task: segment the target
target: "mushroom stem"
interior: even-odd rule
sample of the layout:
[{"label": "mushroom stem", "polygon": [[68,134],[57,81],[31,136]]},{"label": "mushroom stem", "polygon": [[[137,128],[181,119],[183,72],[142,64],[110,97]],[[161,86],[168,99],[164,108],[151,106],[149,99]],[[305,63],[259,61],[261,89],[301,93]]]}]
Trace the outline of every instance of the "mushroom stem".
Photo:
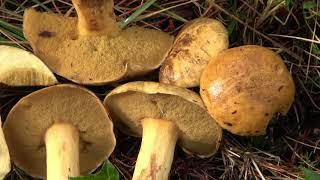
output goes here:
[{"label": "mushroom stem", "polygon": [[83,36],[90,35],[96,36],[97,35],[106,35],[104,34],[112,35],[118,32],[119,28],[115,20],[115,18],[113,10],[114,4],[113,0],[72,0],[72,1],[77,12],[78,18],[78,28],[79,34]]},{"label": "mushroom stem", "polygon": [[159,180],[164,180],[168,179],[169,174],[174,155],[175,146],[177,141],[178,135],[178,130],[176,126],[173,122],[165,120],[159,119],[146,118],[142,120],[143,131],[142,142],[141,146],[135,167],[135,169],[132,180],[144,180],[148,179]]},{"label": "mushroom stem", "polygon": [[47,180],[68,180],[68,177],[73,177],[81,175],[80,174],[79,159],[79,134],[76,128],[70,124],[62,123],[58,123],[51,126],[46,132],[45,137],[47,164]]},{"label": "mushroom stem", "polygon": [[4,178],[9,171],[10,171],[11,167],[10,161],[10,157],[8,149],[4,136],[3,131],[1,125],[1,116],[0,118],[0,179],[4,179]]}]

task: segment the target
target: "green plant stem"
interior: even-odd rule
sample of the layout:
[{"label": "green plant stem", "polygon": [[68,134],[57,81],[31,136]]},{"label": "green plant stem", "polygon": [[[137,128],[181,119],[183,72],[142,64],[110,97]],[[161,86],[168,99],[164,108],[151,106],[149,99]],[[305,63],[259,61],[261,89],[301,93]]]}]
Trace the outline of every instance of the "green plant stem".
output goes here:
[{"label": "green plant stem", "polygon": [[123,29],[126,27],[128,27],[126,26],[135,20],[135,19],[147,9],[157,1],[158,0],[150,0],[148,1],[132,14],[127,18],[120,24],[120,28]]}]

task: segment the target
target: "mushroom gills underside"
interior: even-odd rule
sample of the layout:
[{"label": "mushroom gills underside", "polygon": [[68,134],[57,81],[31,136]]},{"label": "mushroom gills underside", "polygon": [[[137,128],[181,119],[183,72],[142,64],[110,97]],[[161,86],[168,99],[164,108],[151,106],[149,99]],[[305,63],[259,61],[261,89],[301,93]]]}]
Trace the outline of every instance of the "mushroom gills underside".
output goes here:
[{"label": "mushroom gills underside", "polygon": [[205,156],[214,154],[219,146],[221,135],[220,136],[221,131],[216,123],[203,108],[193,103],[178,96],[166,94],[145,94],[140,92],[128,91],[128,92],[116,94],[109,97],[106,102],[107,102],[108,109],[115,124],[124,132],[130,135],[137,136],[142,136],[142,131],[141,120],[145,118],[151,118],[168,120],[174,122],[180,131],[179,136],[178,143],[185,151]]}]

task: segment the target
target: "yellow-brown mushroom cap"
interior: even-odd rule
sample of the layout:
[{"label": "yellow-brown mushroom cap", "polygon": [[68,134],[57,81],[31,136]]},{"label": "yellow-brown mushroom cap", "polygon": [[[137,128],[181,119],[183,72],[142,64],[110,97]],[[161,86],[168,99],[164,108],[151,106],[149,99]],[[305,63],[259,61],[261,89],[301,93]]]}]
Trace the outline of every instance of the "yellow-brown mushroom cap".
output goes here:
[{"label": "yellow-brown mushroom cap", "polygon": [[11,161],[9,152],[7,144],[3,133],[2,124],[1,115],[0,118],[0,156],[1,160],[0,171],[0,179],[4,179],[9,172],[10,172],[11,168]]},{"label": "yellow-brown mushroom cap", "polygon": [[22,49],[10,46],[0,45],[0,84],[4,84],[10,86],[47,86],[57,84],[58,82],[54,75],[44,63],[37,57],[31,53]]},{"label": "yellow-brown mushroom cap", "polygon": [[282,60],[276,53],[264,47],[252,45],[243,46],[229,49],[223,51],[215,58],[211,61],[202,74],[200,86],[200,93],[205,105],[212,116],[219,124],[220,126],[237,135],[264,135],[269,122],[275,113],[279,113],[286,114],[290,108],[294,100],[295,88],[292,77]]},{"label": "yellow-brown mushroom cap", "polygon": [[228,34],[226,29],[222,23],[214,19],[208,18],[197,18],[187,23],[175,39],[172,49],[161,67],[159,75],[159,79],[161,83],[165,83],[174,85],[182,87],[194,87],[199,86],[200,82],[200,78],[203,70],[211,59],[217,55],[221,51],[228,48],[229,43],[228,40]]},{"label": "yellow-brown mushroom cap", "polygon": [[108,110],[115,124],[122,131],[130,135],[137,136],[141,136],[142,130],[141,120],[145,118],[163,119],[171,121],[175,123],[179,130],[179,138],[178,142],[183,149],[188,153],[193,153],[199,156],[205,157],[213,155],[218,150],[222,136],[222,130],[207,112],[199,95],[189,90],[171,85],[162,84],[154,82],[131,82],[123,85],[116,88],[108,94],[104,101],[104,105]]},{"label": "yellow-brown mushroom cap", "polygon": [[8,115],[3,129],[11,157],[14,163],[20,168],[32,176],[42,178],[46,177],[46,152],[44,138],[47,129],[52,125],[60,122],[69,123],[78,129],[80,138],[79,150],[80,154],[79,158],[80,162],[80,174],[86,174],[96,169],[103,161],[107,159],[113,150],[116,142],[113,130],[113,124],[109,118],[107,113],[104,107],[98,98],[91,92],[78,86],[70,85],[55,85],[32,93],[21,99],[12,109]]},{"label": "yellow-brown mushroom cap", "polygon": [[40,57],[46,65],[50,67],[55,73],[64,77],[72,81],[80,84],[97,85],[105,84],[122,79],[147,73],[159,67],[170,50],[174,38],[163,32],[139,27],[131,27],[119,32],[113,32],[112,34],[83,36],[78,34],[77,17],[66,17],[57,14],[36,12],[34,9],[25,10],[23,25],[24,35],[30,43],[36,55]]}]

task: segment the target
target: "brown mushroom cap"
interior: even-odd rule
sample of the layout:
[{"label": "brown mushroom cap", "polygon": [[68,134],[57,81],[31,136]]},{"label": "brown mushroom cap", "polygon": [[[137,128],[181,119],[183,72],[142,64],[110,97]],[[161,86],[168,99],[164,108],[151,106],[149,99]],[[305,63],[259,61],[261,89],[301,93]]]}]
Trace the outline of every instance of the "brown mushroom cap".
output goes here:
[{"label": "brown mushroom cap", "polygon": [[187,23],[186,25],[180,32],[176,38],[171,51],[161,67],[159,77],[161,83],[171,84],[183,87],[194,87],[199,86],[201,74],[203,70],[210,60],[215,56],[221,51],[228,48],[228,34],[226,29],[223,24],[216,20],[209,18],[197,18]]},{"label": "brown mushroom cap", "polygon": [[116,125],[124,132],[134,136],[141,136],[142,132],[141,120],[144,118],[150,118],[170,120],[173,121],[180,130],[178,144],[188,153],[193,153],[205,157],[210,156],[218,150],[222,136],[222,130],[207,112],[200,97],[195,93],[189,90],[169,85],[152,82],[143,82],[131,82],[118,87],[109,93],[105,99],[104,103]]},{"label": "brown mushroom cap", "polygon": [[6,175],[10,172],[11,168],[10,156],[6,141],[3,132],[2,128],[2,124],[1,115],[0,118],[0,159],[1,157],[0,166],[0,179],[4,179]]},{"label": "brown mushroom cap", "polygon": [[77,18],[73,17],[66,17],[57,14],[36,12],[34,9],[25,10],[23,28],[25,36],[30,43],[34,51],[55,73],[64,77],[72,81],[80,84],[97,85],[105,84],[129,77],[145,74],[159,67],[170,50],[174,38],[167,34],[159,31],[137,27],[132,27],[119,32],[115,32],[111,35],[109,34],[92,36],[83,36],[79,35],[77,27]]},{"label": "brown mushroom cap", "polygon": [[9,46],[0,45],[0,84],[4,84],[10,86],[47,86],[57,84],[58,82],[54,75],[39,58],[29,52],[21,49]]},{"label": "brown mushroom cap", "polygon": [[20,100],[13,108],[10,112],[4,124],[4,132],[8,145],[11,156],[16,165],[32,176],[42,178],[46,177],[46,154],[44,138],[47,129],[52,125],[59,122],[70,123],[79,130],[80,141],[79,145],[80,149],[80,170],[81,174],[86,174],[93,171],[105,160],[106,160],[114,149],[116,140],[113,131],[113,125],[109,118],[105,109],[100,101],[92,92],[80,87],[72,85],[58,85],[45,88],[28,95]]},{"label": "brown mushroom cap", "polygon": [[283,114],[287,113],[294,100],[295,88],[293,79],[282,60],[276,53],[264,47],[252,45],[238,47],[229,49],[222,52],[214,59],[209,64],[205,69],[201,77],[200,92],[202,98],[207,108],[214,119],[218,122],[220,126],[235,134],[242,135],[264,135],[269,122],[275,113],[279,112]]}]

